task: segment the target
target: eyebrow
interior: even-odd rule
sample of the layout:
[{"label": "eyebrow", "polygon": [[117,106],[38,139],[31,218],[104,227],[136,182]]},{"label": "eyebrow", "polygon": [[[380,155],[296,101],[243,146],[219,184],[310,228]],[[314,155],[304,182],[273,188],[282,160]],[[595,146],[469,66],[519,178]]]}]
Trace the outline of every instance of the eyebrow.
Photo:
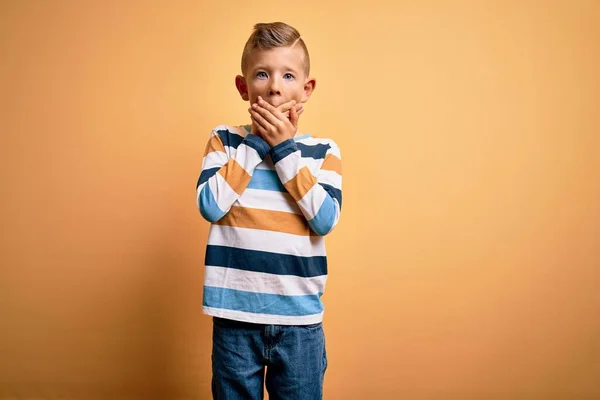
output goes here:
[{"label": "eyebrow", "polygon": [[[290,67],[289,65],[285,65],[282,69],[284,70],[293,71],[295,72],[302,71],[302,65],[299,69]],[[262,64],[259,64],[251,69],[251,71],[254,71],[262,69],[266,70],[270,69],[268,67]]]}]

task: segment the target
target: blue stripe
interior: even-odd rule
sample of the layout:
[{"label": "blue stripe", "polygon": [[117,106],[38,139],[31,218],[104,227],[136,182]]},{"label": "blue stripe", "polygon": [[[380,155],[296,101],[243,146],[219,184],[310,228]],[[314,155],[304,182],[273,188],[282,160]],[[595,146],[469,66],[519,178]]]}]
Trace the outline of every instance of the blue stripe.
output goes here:
[{"label": "blue stripe", "polygon": [[315,159],[324,159],[327,152],[331,147],[329,144],[325,144],[307,145],[303,143],[297,143],[297,147],[301,152],[301,157],[311,157]]},{"label": "blue stripe", "polygon": [[205,260],[205,265],[214,266],[227,267],[242,270],[267,273],[279,275],[292,275],[302,277],[311,277],[325,275],[327,274],[327,260],[325,256],[304,257],[252,250],[242,249],[223,246],[207,245]]},{"label": "blue stripe", "polygon": [[229,289],[208,286],[204,286],[203,301],[203,306],[255,313],[278,315],[283,315],[298,316],[318,314],[323,312],[324,308],[320,298],[322,294],[290,296],[272,294],[258,293]]},{"label": "blue stripe", "polygon": [[199,202],[201,215],[207,220],[211,222],[215,222],[221,219],[226,213],[219,208],[213,195],[208,184],[206,184],[203,188],[200,193],[200,197]]},{"label": "blue stripe", "polygon": [[237,149],[240,144],[242,143],[243,139],[243,137],[237,134],[231,132],[227,130],[218,130],[217,132],[219,135],[222,141],[224,146],[229,146],[229,147]]},{"label": "blue stripe", "polygon": [[322,183],[319,183],[327,192],[329,195],[337,200],[341,211],[342,205],[342,191],[330,185]]},{"label": "blue stripe", "polygon": [[259,169],[255,169],[253,173],[252,178],[247,187],[247,188],[254,189],[275,191],[282,192],[287,192],[281,181],[276,171],[270,170]]},{"label": "blue stripe", "polygon": [[314,218],[308,221],[309,225],[313,231],[319,235],[325,235],[332,229],[335,218],[335,202],[331,197],[327,196],[323,202],[319,210]]},{"label": "blue stripe", "polygon": [[208,169],[202,171],[198,180],[196,188],[198,188],[201,184],[205,182],[217,172],[220,168],[221,167],[217,167]]}]

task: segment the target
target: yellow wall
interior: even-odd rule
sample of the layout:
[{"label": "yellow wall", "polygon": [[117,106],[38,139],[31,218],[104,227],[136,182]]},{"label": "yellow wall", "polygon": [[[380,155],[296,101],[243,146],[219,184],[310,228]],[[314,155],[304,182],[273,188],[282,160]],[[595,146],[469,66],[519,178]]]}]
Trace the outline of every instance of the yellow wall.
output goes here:
[{"label": "yellow wall", "polygon": [[318,87],[301,118],[301,130],[332,137],[341,145],[344,171],[344,205],[341,223],[328,239],[330,274],[326,295],[326,335],[330,362],[325,385],[326,399],[479,399],[588,398],[600,395],[600,299],[598,292],[600,257],[600,76],[600,1],[371,1],[339,3],[311,0],[301,2],[97,1],[47,1],[1,1],[0,6],[0,153],[1,157],[0,398],[206,399],[210,392],[210,318],[201,315],[202,263],[208,227],[195,208],[194,191],[204,146],[211,128],[222,123],[247,123],[247,111],[234,86],[242,47],[255,22],[283,20],[299,28],[309,48]]}]

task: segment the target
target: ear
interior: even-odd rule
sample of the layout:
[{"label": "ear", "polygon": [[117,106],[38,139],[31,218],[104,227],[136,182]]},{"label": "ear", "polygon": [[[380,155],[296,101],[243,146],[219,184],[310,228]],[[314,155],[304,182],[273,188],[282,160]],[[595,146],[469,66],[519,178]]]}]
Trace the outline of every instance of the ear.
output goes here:
[{"label": "ear", "polygon": [[301,102],[307,102],[310,97],[316,86],[316,79],[314,78],[307,78],[307,79],[304,85],[304,91],[303,93]]},{"label": "ear", "polygon": [[249,97],[247,85],[243,76],[239,75],[237,75],[235,79],[235,81],[236,87],[240,95],[244,101],[249,101]]}]

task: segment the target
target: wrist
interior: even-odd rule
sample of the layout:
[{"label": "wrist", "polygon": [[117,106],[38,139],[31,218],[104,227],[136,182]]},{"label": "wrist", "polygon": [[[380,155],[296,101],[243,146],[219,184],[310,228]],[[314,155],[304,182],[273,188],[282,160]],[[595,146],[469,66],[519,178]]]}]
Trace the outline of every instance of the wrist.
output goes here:
[{"label": "wrist", "polygon": [[257,151],[262,160],[270,153],[271,147],[269,143],[265,141],[262,137],[256,134],[252,134],[247,135],[244,141],[247,145]]},{"label": "wrist", "polygon": [[281,136],[276,138],[272,141],[271,141],[270,145],[272,148],[277,146],[289,140],[293,139],[293,137],[289,137]]},{"label": "wrist", "polygon": [[281,141],[277,144],[272,146],[270,152],[274,164],[275,164],[292,153],[296,152],[298,149],[296,142],[291,138]]}]

